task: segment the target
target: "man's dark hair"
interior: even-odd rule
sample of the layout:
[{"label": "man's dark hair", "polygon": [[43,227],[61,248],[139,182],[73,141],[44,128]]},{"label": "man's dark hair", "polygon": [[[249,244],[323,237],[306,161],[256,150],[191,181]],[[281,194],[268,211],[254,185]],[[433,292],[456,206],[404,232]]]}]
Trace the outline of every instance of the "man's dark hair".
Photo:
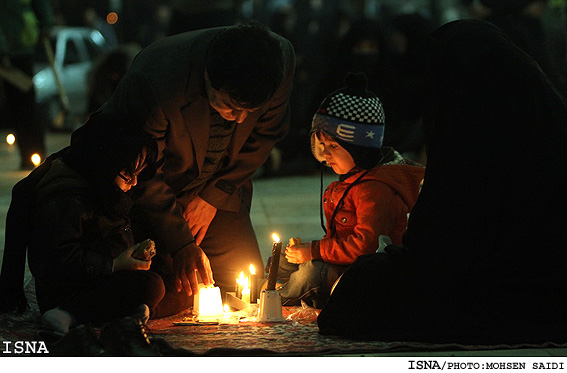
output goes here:
[{"label": "man's dark hair", "polygon": [[246,24],[230,27],[220,32],[212,42],[207,55],[206,66],[210,82],[214,89],[226,91],[233,100],[237,102],[245,108],[255,108],[260,106],[264,103],[273,95],[283,78],[284,62],[283,53],[279,41],[269,33],[268,28],[257,22],[250,22]]}]

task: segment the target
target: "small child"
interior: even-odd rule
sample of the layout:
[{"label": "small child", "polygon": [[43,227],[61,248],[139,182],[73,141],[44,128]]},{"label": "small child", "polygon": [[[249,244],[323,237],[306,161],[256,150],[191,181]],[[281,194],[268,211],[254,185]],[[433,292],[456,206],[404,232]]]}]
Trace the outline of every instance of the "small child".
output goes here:
[{"label": "small child", "polygon": [[311,147],[316,159],[330,167],[340,176],[338,181],[331,183],[325,191],[322,200],[326,221],[326,235],[320,240],[302,243],[300,238],[292,239],[281,257],[278,279],[285,282],[280,289],[283,305],[298,305],[302,300],[316,308],[322,308],[331,292],[331,287],[349,265],[361,255],[375,253],[379,246],[379,235],[388,235],[394,244],[401,244],[409,213],[416,202],[424,174],[424,167],[405,159],[392,148],[382,146],[385,123],[385,116],[380,99],[367,89],[367,80],[363,73],[347,75],[345,88],[331,94],[324,100],[314,116],[312,124]]}]

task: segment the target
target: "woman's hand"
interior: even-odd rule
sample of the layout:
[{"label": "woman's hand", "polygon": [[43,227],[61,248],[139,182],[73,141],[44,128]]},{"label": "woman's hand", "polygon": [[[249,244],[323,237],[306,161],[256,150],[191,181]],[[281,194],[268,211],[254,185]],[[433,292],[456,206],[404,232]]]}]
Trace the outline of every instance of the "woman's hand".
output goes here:
[{"label": "woman's hand", "polygon": [[151,260],[145,261],[136,259],[132,257],[132,253],[137,249],[140,243],[132,246],[113,259],[113,271],[130,270],[149,270],[151,264]]}]

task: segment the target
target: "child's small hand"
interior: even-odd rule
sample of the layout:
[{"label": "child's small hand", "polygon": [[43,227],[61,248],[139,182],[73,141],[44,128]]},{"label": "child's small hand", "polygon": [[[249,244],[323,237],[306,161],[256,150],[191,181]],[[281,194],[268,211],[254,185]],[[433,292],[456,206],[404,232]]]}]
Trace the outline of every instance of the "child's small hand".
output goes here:
[{"label": "child's small hand", "polygon": [[302,244],[301,239],[300,237],[293,237],[289,239],[289,243],[288,246],[290,247],[296,245],[300,245]]},{"label": "child's small hand", "polygon": [[[311,253],[311,242],[303,243],[299,240],[299,242],[293,245],[289,245],[286,247],[285,256],[288,262],[298,264],[308,261],[313,259]],[[293,241],[297,242],[297,239]]]}]

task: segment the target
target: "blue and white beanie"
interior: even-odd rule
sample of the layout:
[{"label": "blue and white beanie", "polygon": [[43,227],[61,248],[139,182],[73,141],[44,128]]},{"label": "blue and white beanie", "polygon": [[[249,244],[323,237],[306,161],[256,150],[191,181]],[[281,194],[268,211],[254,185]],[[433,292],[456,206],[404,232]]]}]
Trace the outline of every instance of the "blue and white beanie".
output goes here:
[{"label": "blue and white beanie", "polygon": [[365,73],[349,73],[345,79],[346,87],[331,94],[325,98],[313,118],[311,136],[311,147],[315,158],[320,162],[325,161],[323,150],[316,137],[316,132],[322,132],[332,137],[344,148],[350,153],[359,168],[367,169],[372,168],[380,162],[382,155],[381,148],[383,140],[385,127],[385,115],[381,101],[376,95],[367,89],[367,79]]}]

